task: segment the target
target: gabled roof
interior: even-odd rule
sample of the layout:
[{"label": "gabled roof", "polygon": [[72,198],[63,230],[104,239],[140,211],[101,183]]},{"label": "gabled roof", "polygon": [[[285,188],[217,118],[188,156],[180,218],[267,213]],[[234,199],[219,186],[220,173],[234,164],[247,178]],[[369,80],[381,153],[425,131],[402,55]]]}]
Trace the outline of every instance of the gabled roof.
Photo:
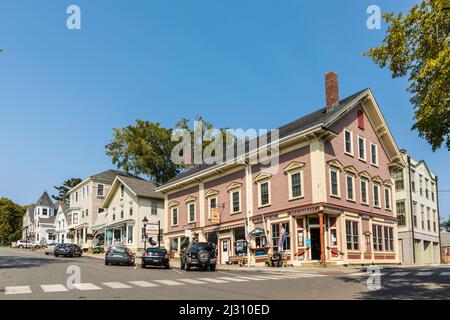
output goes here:
[{"label": "gabled roof", "polygon": [[54,204],[47,192],[45,191],[37,201],[36,200],[35,206],[44,206],[53,208],[54,206]]},{"label": "gabled roof", "polygon": [[117,176],[138,178],[132,174],[118,170],[109,170],[90,176],[90,178],[97,181],[112,184]]},{"label": "gabled roof", "polygon": [[157,199],[162,199],[164,198],[162,194],[158,192],[156,192],[156,188],[155,184],[151,182],[138,177],[132,176],[131,177],[127,176],[117,176],[114,181],[108,193],[105,198],[103,205],[106,208],[112,198],[114,194],[121,184],[125,185],[135,196],[139,197],[143,197]]},{"label": "gabled roof", "polygon": [[67,221],[68,217],[67,215],[70,207],[67,203],[61,201],[57,201],[59,202],[55,203],[55,207],[58,211],[56,215],[54,216],[56,216],[61,213],[60,212],[59,207],[61,207],[62,211],[62,215],[63,213],[65,218]]},{"label": "gabled roof", "polygon": [[[384,138],[380,140],[386,152],[392,163],[396,163],[403,167],[404,163],[399,150],[393,138],[381,112],[378,105],[375,100],[370,89],[366,88],[351,95],[341,100],[337,103],[327,112],[327,108],[322,108],[305,116],[293,121],[278,128],[279,132],[279,141],[296,136],[300,136],[313,131],[322,129],[331,132],[330,127],[344,115],[355,107],[362,104],[366,112],[370,112],[369,118],[374,118],[374,121],[380,124],[377,133]],[[157,189],[162,191],[167,187],[174,185],[183,180],[188,179],[208,171],[212,171],[217,164],[199,164],[191,167],[178,175]],[[366,104],[366,100],[371,102]],[[270,135],[267,140],[270,141]]]}]

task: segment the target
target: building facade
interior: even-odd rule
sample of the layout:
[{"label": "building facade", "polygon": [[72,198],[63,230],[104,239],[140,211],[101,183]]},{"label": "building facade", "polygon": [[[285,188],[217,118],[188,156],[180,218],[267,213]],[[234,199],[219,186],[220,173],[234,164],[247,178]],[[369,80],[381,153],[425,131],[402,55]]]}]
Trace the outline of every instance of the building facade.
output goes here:
[{"label": "building facade", "polygon": [[392,171],[404,166],[403,159],[387,126],[371,91],[367,89],[339,101],[336,73],[328,73],[325,78],[327,107],[319,110],[279,128],[277,142],[279,150],[278,162],[268,166],[252,161],[255,156],[250,149],[240,160],[210,165],[205,164],[193,166],[158,189],[165,195],[166,221],[165,233],[167,249],[176,254],[193,241],[209,241],[217,244],[220,264],[226,263],[235,256],[246,256],[252,265],[264,264],[270,254],[281,250],[293,266],[314,263],[345,264],[398,263],[397,221],[391,175]]},{"label": "building facade", "polygon": [[442,260],[441,260],[443,263],[450,264],[450,232],[441,232],[441,256]]},{"label": "building facade", "polygon": [[70,206],[67,213],[67,222],[68,224],[67,237],[71,242],[79,244],[83,248],[89,248],[93,246],[93,236],[92,227],[95,223],[99,214],[103,212],[103,202],[114,180],[118,175],[125,176],[133,176],[130,174],[115,170],[109,170],[89,177],[67,192],[70,202]]},{"label": "building facade", "polygon": [[54,223],[57,209],[47,192],[44,192],[38,200],[33,204],[29,205],[23,219],[23,239],[34,241],[37,244],[43,245],[54,242],[56,238]]},{"label": "building facade", "polygon": [[68,238],[67,237],[67,229],[68,225],[67,221],[67,217],[69,206],[69,205],[63,202],[59,201],[55,204],[56,212],[54,225],[56,237],[55,239],[57,243],[66,243]]},{"label": "building facade", "polygon": [[[125,245],[135,252],[139,251],[146,246],[163,244],[164,208],[163,196],[159,193],[155,192],[155,184],[137,177],[117,176],[109,189],[102,206],[106,210],[99,215],[95,224],[92,228],[95,234],[94,237],[96,246],[108,246],[120,243]],[[143,220],[145,219],[147,225],[156,227],[156,231],[146,237]]]},{"label": "building facade", "polygon": [[394,175],[396,195],[396,202],[398,222],[399,242],[399,248],[402,263],[407,264],[433,264],[440,263],[439,222],[438,199],[438,180],[436,175],[430,170],[425,162],[416,160],[403,151],[402,154],[407,166],[401,170],[395,172]]}]

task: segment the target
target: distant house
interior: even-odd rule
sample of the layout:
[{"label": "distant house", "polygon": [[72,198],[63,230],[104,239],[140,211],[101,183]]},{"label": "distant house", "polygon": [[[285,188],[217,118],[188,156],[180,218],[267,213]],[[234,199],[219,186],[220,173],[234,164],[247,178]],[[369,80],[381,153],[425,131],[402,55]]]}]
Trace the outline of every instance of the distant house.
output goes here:
[{"label": "distant house", "polygon": [[44,192],[36,202],[28,207],[23,220],[23,239],[28,239],[40,244],[45,244],[54,242],[56,238],[54,223],[57,209],[47,192]]},{"label": "distant house", "polygon": [[74,187],[68,193],[70,202],[70,206],[67,213],[67,224],[68,222],[67,236],[72,242],[80,245],[84,248],[88,248],[93,246],[92,242],[93,238],[92,227],[95,223],[99,214],[104,210],[102,206],[106,195],[116,176],[134,176],[118,170],[108,170],[103,172],[90,176]]},{"label": "distant house", "polygon": [[[153,226],[154,232],[150,235],[153,245],[157,245],[159,239],[160,244],[164,245],[163,239],[164,213],[163,195],[155,191],[156,187],[152,182],[136,177],[117,175],[109,190],[102,205],[105,211],[99,215],[95,224],[92,228],[94,232],[94,242],[100,246],[106,246],[120,243],[125,245],[134,251],[152,245],[149,240],[146,245],[144,243],[146,239],[145,235],[143,222],[144,218],[148,221],[146,225]],[[158,228],[160,237],[158,240]]]},{"label": "distant house", "polygon": [[56,242],[61,243],[67,242],[67,217],[69,206],[68,204],[59,201],[56,204],[57,211],[54,224],[56,236]]},{"label": "distant house", "polygon": [[445,263],[450,263],[450,232],[441,232],[441,244],[442,258],[442,262]]},{"label": "distant house", "polygon": [[438,178],[429,168],[425,161],[417,161],[403,150],[402,155],[407,166],[393,173],[396,196],[396,206],[398,222],[399,242],[399,250],[401,262],[405,264],[433,264],[440,263],[439,236],[438,187]]}]

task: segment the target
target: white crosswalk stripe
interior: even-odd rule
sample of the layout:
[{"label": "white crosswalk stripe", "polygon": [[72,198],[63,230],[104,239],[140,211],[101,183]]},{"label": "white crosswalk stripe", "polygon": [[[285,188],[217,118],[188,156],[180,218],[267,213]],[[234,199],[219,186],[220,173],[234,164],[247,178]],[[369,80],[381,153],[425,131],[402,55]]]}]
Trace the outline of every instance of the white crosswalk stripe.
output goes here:
[{"label": "white crosswalk stripe", "polygon": [[240,276],[239,278],[248,280],[261,281],[267,280],[267,279],[256,277],[257,276],[252,277],[244,276]]},{"label": "white crosswalk stripe", "polygon": [[440,275],[443,276],[450,276],[450,272],[441,272]]},{"label": "white crosswalk stripe", "polygon": [[405,276],[409,274],[411,272],[396,272],[392,274],[390,275],[392,276]]},{"label": "white crosswalk stripe", "polygon": [[218,279],[227,280],[225,281],[241,282],[245,282],[250,280],[236,278],[232,277],[218,277]]},{"label": "white crosswalk stripe", "polygon": [[129,281],[129,283],[137,286],[145,288],[146,287],[156,287],[160,285],[153,283],[152,283],[145,281]]},{"label": "white crosswalk stripe", "polygon": [[205,284],[206,282],[194,279],[178,279],[176,280],[180,281],[190,284]]},{"label": "white crosswalk stripe", "polygon": [[132,287],[128,285],[120,282],[106,282],[102,283],[102,284],[109,287],[113,289],[123,289],[130,288]]},{"label": "white crosswalk stripe", "polygon": [[19,294],[31,294],[32,292],[30,286],[11,286],[5,288],[5,293],[6,295]]},{"label": "white crosswalk stripe", "polygon": [[95,290],[101,290],[102,288],[95,285],[91,283],[77,283],[79,284],[74,284],[74,288],[78,290],[84,291]]},{"label": "white crosswalk stripe", "polygon": [[46,293],[61,292],[65,292],[69,290],[63,285],[61,284],[52,284],[50,285],[41,285],[42,290]]},{"label": "white crosswalk stripe", "polygon": [[254,276],[256,277],[267,280],[275,280],[284,279],[278,276]]},{"label": "white crosswalk stripe", "polygon": [[230,281],[227,281],[215,278],[199,278],[199,280],[200,280],[213,283],[226,283]]},{"label": "white crosswalk stripe", "polygon": [[416,276],[429,276],[433,274],[433,272],[418,272],[417,271]]},{"label": "white crosswalk stripe", "polygon": [[184,285],[184,283],[179,282],[171,280],[153,280],[156,282],[166,285],[171,286]]}]

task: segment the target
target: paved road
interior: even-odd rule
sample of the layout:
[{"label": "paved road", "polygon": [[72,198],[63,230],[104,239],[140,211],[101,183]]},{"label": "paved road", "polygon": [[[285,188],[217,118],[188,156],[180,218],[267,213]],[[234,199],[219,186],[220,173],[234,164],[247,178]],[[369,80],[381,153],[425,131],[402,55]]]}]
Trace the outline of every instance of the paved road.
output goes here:
[{"label": "paved road", "polygon": [[[161,269],[146,269],[124,266],[105,266],[103,260],[88,257],[68,258],[45,256],[43,252],[0,248],[0,299],[167,299],[171,300],[186,299],[200,300],[217,299],[255,300],[266,299],[450,299],[450,267],[404,268],[384,268],[381,272],[379,290],[370,290],[366,283],[368,278],[367,273],[363,272],[347,275],[324,275],[309,273],[295,274],[221,271],[213,272],[194,271],[188,272],[174,268],[169,270]],[[80,283],[72,289],[70,278],[79,267],[81,278]]]}]

